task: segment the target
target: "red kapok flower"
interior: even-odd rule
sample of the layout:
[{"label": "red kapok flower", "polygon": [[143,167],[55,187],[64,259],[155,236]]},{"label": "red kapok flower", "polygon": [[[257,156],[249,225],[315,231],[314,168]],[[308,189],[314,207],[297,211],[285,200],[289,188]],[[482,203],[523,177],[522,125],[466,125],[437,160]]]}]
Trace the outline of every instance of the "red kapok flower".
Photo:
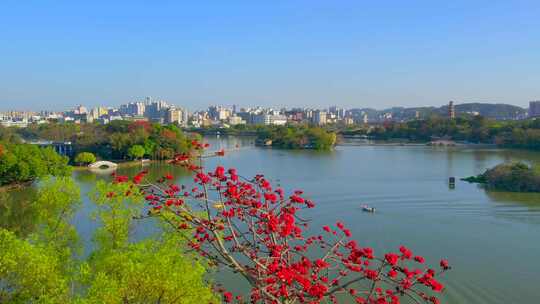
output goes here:
[{"label": "red kapok flower", "polygon": [[329,264],[321,259],[317,259],[315,262],[315,264],[318,268],[323,269],[329,267]]},{"label": "red kapok flower", "polygon": [[402,254],[402,258],[405,259],[411,259],[412,257],[412,251],[408,249],[408,248],[404,246],[400,246],[399,250]]},{"label": "red kapok flower", "polygon": [[371,280],[377,280],[378,276],[378,272],[375,270],[370,269],[366,269],[364,273],[365,273],[366,277]]},{"label": "red kapok flower", "polygon": [[399,256],[397,254],[391,253],[387,253],[389,254],[385,254],[385,259],[390,265],[395,266],[397,263],[399,259]]},{"label": "red kapok flower", "polygon": [[442,259],[440,262],[441,269],[442,267],[445,270],[449,269],[449,264],[447,260],[446,259]]},{"label": "red kapok flower", "polygon": [[432,290],[437,291],[435,292],[440,292],[444,289],[444,285],[437,281],[433,279],[431,281],[430,279],[429,285],[431,286]]},{"label": "red kapok flower", "polygon": [[225,304],[226,303],[231,303],[233,298],[233,296],[231,292],[224,292],[223,295]]}]

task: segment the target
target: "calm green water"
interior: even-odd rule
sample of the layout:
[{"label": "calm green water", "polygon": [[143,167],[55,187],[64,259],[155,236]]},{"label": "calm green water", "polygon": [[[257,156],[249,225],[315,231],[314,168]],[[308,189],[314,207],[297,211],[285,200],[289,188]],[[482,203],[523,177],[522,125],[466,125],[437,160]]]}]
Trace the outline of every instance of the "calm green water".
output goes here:
[{"label": "calm green water", "polygon": [[[261,173],[287,189],[303,189],[317,204],[317,208],[310,210],[307,216],[313,220],[312,228],[343,220],[359,241],[378,250],[394,250],[402,244],[425,256],[429,263],[437,263],[439,258],[448,258],[454,268],[444,278],[447,289],[444,299],[446,303],[540,303],[540,241],[540,195],[496,192],[487,192],[475,185],[457,181],[455,189],[449,189],[447,181],[449,176],[464,177],[483,172],[487,168],[506,160],[521,160],[540,163],[540,153],[520,151],[454,148],[450,149],[419,146],[340,146],[334,152],[292,151],[255,148],[249,138],[208,138],[214,149],[241,147],[222,158],[209,160],[208,167],[218,164],[237,168],[242,175],[249,176]],[[97,224],[88,217],[93,208],[85,197],[85,203],[77,215],[75,221],[87,250],[92,248],[91,235]],[[96,179],[109,179],[107,175],[100,176],[89,172],[75,172],[74,176],[81,186],[83,194],[91,190]],[[31,230],[30,212],[21,212],[7,216],[6,212],[0,219],[20,224],[19,230]],[[156,177],[172,171],[180,180],[189,178],[182,169],[162,164],[151,164],[151,173]],[[134,237],[143,238],[157,232],[152,223],[146,222],[135,226]],[[220,276],[232,290],[241,290],[246,287],[236,278],[227,274]],[[373,214],[363,213],[360,208],[363,203],[375,206],[379,212]],[[23,200],[32,191],[27,189],[22,193],[11,193],[18,200]],[[135,174],[139,168],[119,169],[120,174]]]}]

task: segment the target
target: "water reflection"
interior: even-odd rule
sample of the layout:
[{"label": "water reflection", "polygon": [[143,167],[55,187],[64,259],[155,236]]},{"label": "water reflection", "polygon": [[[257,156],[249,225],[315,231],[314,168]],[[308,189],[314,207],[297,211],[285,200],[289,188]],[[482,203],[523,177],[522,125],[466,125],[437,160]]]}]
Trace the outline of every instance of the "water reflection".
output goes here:
[{"label": "water reflection", "polygon": [[95,183],[96,179],[97,179],[97,175],[89,170],[82,170],[74,174],[74,176],[78,182],[83,183],[91,184]]},{"label": "water reflection", "polygon": [[517,193],[486,190],[486,195],[494,202],[512,206],[518,205],[527,207],[529,211],[536,212],[540,211],[540,198],[538,193]]},{"label": "water reflection", "polygon": [[[465,177],[481,173],[486,169],[506,160],[520,160],[533,163],[540,162],[540,154],[524,151],[458,148],[438,149],[422,146],[340,146],[334,152],[294,151],[253,147],[253,137],[206,137],[213,151],[224,149],[228,151],[224,157],[207,159],[209,169],[217,164],[238,169],[240,173],[248,177],[262,172],[271,180],[282,185],[289,190],[302,189],[317,203],[317,208],[307,211],[305,216],[313,219],[312,226],[317,227],[340,220],[347,222],[356,237],[378,250],[393,250],[403,242],[425,255],[427,259],[434,261],[443,255],[451,259],[455,268],[444,281],[449,284],[444,303],[524,303],[537,301],[537,275],[540,271],[540,264],[532,263],[540,254],[540,246],[537,241],[540,231],[540,195],[486,191],[476,185],[457,181],[455,190],[448,189],[448,176]],[[34,230],[32,209],[27,207],[36,191],[31,188],[0,196],[0,223],[24,234]],[[83,203],[74,220],[87,252],[91,250],[93,232],[99,224],[89,217],[94,208],[87,195],[98,180],[111,180],[110,174],[98,175],[88,171],[75,171],[73,176],[81,188]],[[150,180],[155,180],[169,173],[176,177],[175,183],[184,183],[191,180],[189,173],[183,168],[153,161],[148,167]],[[135,239],[151,236],[157,232],[155,222],[137,222],[134,232]],[[246,287],[225,273],[221,273],[223,280],[230,283],[233,291]],[[118,174],[133,176],[144,168],[136,166],[128,168],[118,168]],[[359,206],[364,203],[375,206],[379,212],[372,214],[363,213]],[[514,257],[510,266],[502,262],[509,257]]]},{"label": "water reflection", "polygon": [[117,169],[118,168],[113,168],[109,167],[107,168],[103,168],[105,169],[99,168],[92,168],[88,169],[88,171],[94,174],[99,175],[110,175],[116,171]]},{"label": "water reflection", "polygon": [[35,231],[36,227],[37,211],[38,211],[34,203],[37,192],[34,187],[28,187],[30,188],[10,190],[9,192],[0,192],[0,227],[12,231],[17,235],[21,237],[25,237]]}]

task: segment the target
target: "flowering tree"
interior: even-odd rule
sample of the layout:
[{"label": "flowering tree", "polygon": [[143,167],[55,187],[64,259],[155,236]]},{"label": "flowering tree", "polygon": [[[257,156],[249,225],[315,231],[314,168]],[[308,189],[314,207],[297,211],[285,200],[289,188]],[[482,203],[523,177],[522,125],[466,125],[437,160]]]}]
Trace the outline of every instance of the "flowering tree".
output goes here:
[{"label": "flowering tree", "polygon": [[[400,246],[399,251],[376,255],[372,248],[359,245],[352,237],[351,231],[342,223],[322,227],[321,233],[309,236],[305,235],[310,223],[301,217],[301,210],[316,206],[313,202],[303,196],[303,192],[298,190],[287,196],[282,188],[274,188],[262,174],[250,179],[240,176],[235,169],[226,169],[220,166],[208,173],[203,166],[203,159],[212,156],[222,156],[225,152],[221,150],[212,154],[203,154],[207,146],[194,141],[195,153],[178,155],[170,162],[185,167],[193,173],[193,182],[188,185],[173,185],[171,175],[166,175],[155,183],[145,181],[145,171],[133,177],[133,182],[142,188],[150,208],[147,216],[160,217],[180,232],[186,239],[189,246],[212,265],[228,267],[245,278],[252,287],[248,300],[219,288],[225,302],[280,303],[304,303],[337,302],[349,296],[356,303],[396,304],[403,300],[415,303],[440,303],[435,294],[443,291],[444,287],[435,277],[449,269],[448,261],[441,259],[438,269],[426,267],[423,256],[414,255],[410,249]],[[116,176],[117,182],[127,181],[126,177]]]}]

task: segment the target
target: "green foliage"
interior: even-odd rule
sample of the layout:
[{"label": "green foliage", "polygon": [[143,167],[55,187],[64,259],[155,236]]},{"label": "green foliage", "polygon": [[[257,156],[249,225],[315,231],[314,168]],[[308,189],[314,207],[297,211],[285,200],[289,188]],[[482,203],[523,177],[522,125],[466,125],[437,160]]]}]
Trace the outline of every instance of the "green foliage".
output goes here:
[{"label": "green foliage", "polygon": [[329,132],[321,128],[309,128],[307,131],[307,135],[309,140],[314,149],[319,150],[329,150],[335,145],[336,141],[336,134],[333,132]]},{"label": "green foliage", "polygon": [[[10,253],[17,258],[17,265],[12,265],[4,248],[0,248],[0,289],[4,286],[18,286],[14,288],[9,288],[0,293],[0,303],[4,303],[2,299],[8,299],[8,303],[34,303],[31,299],[38,298],[37,303],[64,303],[68,295],[65,285],[71,283],[76,261],[73,255],[79,247],[77,232],[70,221],[80,202],[80,192],[72,178],[60,177],[58,178],[46,178],[39,184],[39,188],[31,203],[19,206],[20,201],[13,201],[18,205],[13,209],[8,207],[8,211],[13,211],[24,206],[25,213],[32,222],[31,231],[23,233],[16,226],[9,227],[14,237],[6,237],[4,246],[9,246]],[[41,288],[33,284],[42,284],[49,290],[44,292]],[[33,276],[37,281],[33,283],[29,282]],[[3,269],[8,269],[9,274],[2,273]],[[19,239],[14,239],[15,233],[19,234]],[[50,278],[45,277],[50,272]]]},{"label": "green foliage", "polygon": [[471,117],[459,117],[455,119],[449,119],[444,117],[434,116],[430,116],[429,118],[420,120],[413,120],[406,122],[386,122],[382,125],[373,128],[365,127],[352,131],[341,132],[345,135],[366,135],[378,139],[406,139],[416,141],[427,141],[435,137],[450,137],[456,140],[461,140],[473,142],[493,142],[493,138],[489,131],[491,127],[495,125],[495,121],[489,120],[479,116]]},{"label": "green foliage", "polygon": [[71,168],[68,164],[68,158],[58,154],[51,148],[40,148],[36,145],[22,144],[11,144],[2,144],[2,152],[0,155],[0,185],[32,181],[36,179],[47,175],[60,176],[65,176],[71,173]]},{"label": "green foliage", "polygon": [[498,121],[478,116],[461,116],[455,119],[450,119],[438,116],[431,116],[426,119],[407,121],[409,122],[387,122],[378,126],[361,126],[353,129],[349,127],[340,131],[341,135],[367,135],[375,139],[406,139],[416,141],[427,141],[434,137],[450,137],[455,140],[466,141],[476,143],[481,143],[496,144],[505,147],[510,147],[540,150],[540,120],[506,121]]},{"label": "green foliage", "polygon": [[145,150],[143,146],[139,145],[134,145],[128,149],[128,156],[132,158],[133,159],[138,159],[142,158],[145,154]]},{"label": "green foliage", "polygon": [[139,158],[146,155],[154,159],[172,157],[175,153],[188,152],[191,147],[191,138],[187,136],[175,125],[163,126],[142,121],[131,122],[117,120],[104,125],[89,123],[76,125],[68,123],[64,124],[54,123],[38,125],[30,125],[26,128],[20,129],[19,132],[24,138],[31,139],[60,140],[71,141],[75,152],[90,152],[102,159],[113,160],[123,160],[134,156],[129,154],[130,148],[136,145],[141,145],[145,152]]},{"label": "green foliage", "polygon": [[48,234],[48,231],[54,231],[60,233],[73,227],[69,222],[75,210],[80,204],[80,189],[70,177],[47,177],[38,183],[36,187],[26,187],[22,189],[18,189],[0,192],[0,228],[4,228],[13,232],[20,237],[27,237],[31,234],[33,238],[39,235],[44,236]]},{"label": "green foliage", "polygon": [[139,214],[143,201],[138,189],[130,183],[107,183],[103,181],[98,181],[94,190],[90,195],[97,207],[94,216],[101,221],[101,225],[97,230],[95,234],[95,240],[101,248],[109,248],[113,249],[120,248],[129,240],[129,232],[133,217]]},{"label": "green foliage", "polygon": [[45,247],[39,245],[35,245],[25,240],[18,239],[13,233],[4,229],[0,229],[0,303],[67,303],[69,299],[69,292],[67,281],[62,272],[62,262],[59,257]]},{"label": "green foliage", "polygon": [[336,142],[336,134],[319,127],[314,127],[302,125],[296,126],[288,125],[290,126],[259,126],[256,131],[258,140],[263,142],[267,140],[272,140],[272,146],[288,149],[306,149],[327,150],[332,149]]},{"label": "green foliage", "polygon": [[81,125],[73,123],[49,123],[45,124],[30,124],[25,128],[21,128],[16,131],[24,138],[34,140],[43,139],[55,141],[72,141],[77,135],[81,130]]},{"label": "green foliage", "polygon": [[84,303],[213,303],[218,302],[208,286],[204,281],[205,268],[200,264],[182,255],[179,240],[170,237],[162,240],[148,240],[133,244],[127,244],[123,248],[115,250],[102,250],[97,252],[86,267],[92,271],[86,271],[85,280],[89,284]]},{"label": "green foliage", "polygon": [[82,165],[87,165],[96,162],[96,158],[94,154],[89,152],[81,152],[77,154],[74,160],[75,163]]},{"label": "green foliage", "polygon": [[250,135],[257,136],[257,141],[263,143],[268,140],[272,140],[272,146],[287,149],[305,149],[328,150],[332,149],[336,143],[337,137],[336,132],[321,127],[317,127],[306,125],[287,125],[283,126],[263,125],[237,125],[226,129],[218,129],[210,127],[196,131],[203,133],[214,134],[219,131],[221,134],[232,135]]},{"label": "green foliage", "polygon": [[[136,243],[129,242],[129,232],[132,218],[140,212],[141,196],[130,183],[108,184],[100,181],[91,196],[98,208],[95,215],[102,223],[102,227],[97,230],[95,239],[99,249],[93,253],[87,263],[81,265],[81,275],[83,282],[88,288],[81,303],[214,303],[218,302],[208,286],[204,281],[205,268],[191,257],[182,254],[182,242],[176,233],[165,233],[162,239],[147,240]],[[124,195],[129,192],[129,199]]]},{"label": "green foliage", "polygon": [[20,136],[16,133],[16,129],[12,127],[5,127],[0,125],[0,142],[15,143],[20,143],[21,141]]},{"label": "green foliage", "polygon": [[33,188],[22,189],[16,189],[8,191],[0,191],[0,227],[8,230],[20,237],[25,237],[34,231],[37,225],[37,210],[34,203],[37,196],[37,191]]},{"label": "green foliage", "polygon": [[39,189],[32,204],[36,229],[28,238],[18,237],[12,232],[0,227],[0,303],[75,303],[79,304],[102,303],[219,303],[218,299],[204,279],[206,271],[204,266],[195,260],[192,256],[183,254],[184,245],[179,234],[165,231],[161,238],[134,242],[129,240],[129,232],[134,216],[141,213],[142,200],[138,189],[129,183],[112,183],[98,182],[91,196],[96,205],[95,217],[102,224],[95,233],[96,247],[87,260],[82,260],[74,254],[78,246],[77,232],[71,223],[73,216],[80,204],[80,190],[70,178],[47,178],[39,183]]},{"label": "green foliage", "polygon": [[508,163],[504,163],[487,170],[482,174],[475,177],[470,177],[463,180],[471,182],[482,183],[491,189],[516,192],[540,192],[540,173],[538,169],[521,162],[512,162]]},{"label": "green foliage", "polygon": [[65,262],[63,266],[67,269],[71,266],[71,259],[79,248],[79,241],[78,234],[74,226],[70,222],[81,202],[80,194],[80,190],[72,178],[63,177],[57,178],[46,178],[40,185],[34,205],[37,212],[37,218],[38,228],[34,234],[30,236],[35,242],[44,244],[56,253]]}]

